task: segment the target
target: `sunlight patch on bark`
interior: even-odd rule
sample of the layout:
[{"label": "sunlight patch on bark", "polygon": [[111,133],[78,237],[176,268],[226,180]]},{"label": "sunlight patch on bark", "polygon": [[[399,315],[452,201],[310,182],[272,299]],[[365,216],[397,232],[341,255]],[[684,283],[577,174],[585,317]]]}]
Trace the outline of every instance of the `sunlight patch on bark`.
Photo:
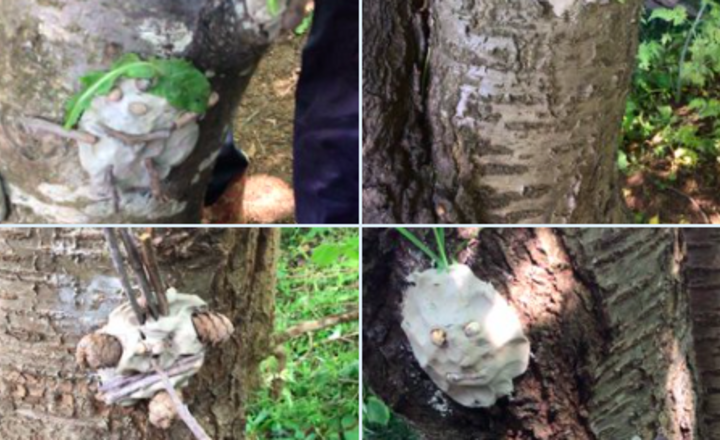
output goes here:
[{"label": "sunlight patch on bark", "polygon": [[562,17],[564,14],[578,2],[587,4],[592,3],[598,3],[605,4],[609,3],[609,0],[549,0],[550,5],[552,6],[555,13],[558,17]]}]

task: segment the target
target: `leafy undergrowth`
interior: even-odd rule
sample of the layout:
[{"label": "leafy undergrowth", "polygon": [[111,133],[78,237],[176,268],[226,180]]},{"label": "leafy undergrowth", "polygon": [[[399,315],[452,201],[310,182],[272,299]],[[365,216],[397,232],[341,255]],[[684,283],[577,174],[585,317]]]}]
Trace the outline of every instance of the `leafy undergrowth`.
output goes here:
[{"label": "leafy undergrowth", "polygon": [[392,413],[383,401],[372,395],[369,390],[365,389],[364,394],[365,398],[363,404],[363,439],[368,440],[419,440],[419,438],[403,419]]},{"label": "leafy undergrowth", "polygon": [[[296,338],[285,344],[288,365],[278,378],[276,358],[270,358],[261,366],[264,385],[250,403],[246,433],[249,439],[310,439],[351,440],[359,438],[359,358],[358,321],[342,324]],[[276,330],[280,332],[296,324],[346,312],[358,306],[359,250],[358,230],[349,228],[319,228],[307,229],[283,229],[281,257],[279,264],[276,312]],[[282,387],[276,387],[278,379],[282,380]]]},{"label": "leafy undergrowth", "polygon": [[720,163],[717,158],[720,151],[720,60],[720,4],[717,0],[703,2],[699,8],[690,10],[680,7],[648,11],[643,19],[637,69],[623,124],[624,137],[619,157],[619,168],[625,176],[623,194],[628,205],[635,213],[636,221],[642,223],[720,223]]}]

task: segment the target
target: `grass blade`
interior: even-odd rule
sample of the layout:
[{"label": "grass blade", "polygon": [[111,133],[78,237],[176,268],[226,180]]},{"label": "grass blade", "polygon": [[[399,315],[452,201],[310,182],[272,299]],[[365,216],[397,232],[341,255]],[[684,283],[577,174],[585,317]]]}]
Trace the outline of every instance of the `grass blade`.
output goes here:
[{"label": "grass blade", "polygon": [[449,265],[445,249],[445,237],[443,228],[432,228],[438,245],[439,252],[443,262],[443,269],[447,271],[449,269]]},{"label": "grass blade", "polygon": [[408,229],[399,227],[397,230],[417,247],[432,259],[438,266],[442,267],[443,263],[436,253],[431,250],[414,235]]}]

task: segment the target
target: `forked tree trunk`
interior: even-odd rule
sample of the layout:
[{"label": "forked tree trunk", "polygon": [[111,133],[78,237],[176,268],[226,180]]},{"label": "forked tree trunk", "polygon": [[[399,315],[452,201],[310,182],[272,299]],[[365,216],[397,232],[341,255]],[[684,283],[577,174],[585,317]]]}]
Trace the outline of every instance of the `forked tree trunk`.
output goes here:
[{"label": "forked tree trunk", "polygon": [[[214,162],[234,111],[262,55],[276,33],[269,31],[268,20],[254,10],[267,7],[265,0],[132,0],[120,2],[104,2],[77,0],[48,1],[40,0],[3,0],[0,4],[0,156],[0,178],[5,194],[0,189],[0,216],[8,199],[12,222],[92,223],[199,223],[202,203]],[[200,138],[189,157],[171,170],[170,175],[161,183],[165,198],[150,197],[114,208],[113,201],[87,195],[94,185],[80,165],[77,142],[28,130],[23,118],[39,118],[62,124],[67,99],[78,90],[80,76],[92,70],[105,69],[118,57],[128,53],[136,53],[144,57],[184,57],[211,76],[212,89],[220,96],[219,104],[210,110],[200,124]]]},{"label": "forked tree trunk", "polygon": [[636,53],[640,0],[596,2],[581,0],[466,0],[401,2],[372,0],[364,2],[364,217],[367,222],[390,223],[617,223],[625,219],[617,182],[616,160],[619,134]]},{"label": "forked tree trunk", "polygon": [[[103,439],[144,440],[193,438],[187,428],[177,420],[169,431],[158,430],[148,423],[146,402],[127,409],[104,405],[95,399],[96,384],[87,371],[75,367],[75,347],[80,338],[104,323],[110,311],[122,301],[118,280],[110,264],[101,231],[93,229],[7,229],[0,232],[0,438],[10,440],[47,439],[68,440]],[[211,308],[231,318],[237,330],[231,340],[209,352],[203,368],[183,393],[193,413],[213,439],[242,439],[245,427],[245,402],[255,383],[259,362],[266,354],[273,328],[274,292],[279,231],[266,229],[236,229],[225,232],[213,229],[160,231],[159,263],[170,285],[182,292],[195,293],[207,300]]]},{"label": "forked tree trunk", "polygon": [[[442,393],[419,367],[400,325],[399,307],[409,272],[427,267],[426,258],[392,231],[372,230],[364,233],[364,377],[374,392],[410,421],[426,439],[633,439],[710,439],[702,421],[707,414],[699,403],[707,384],[700,385],[694,351],[703,347],[693,342],[690,300],[682,275],[683,250],[676,231],[668,229],[589,229],[585,230],[509,229],[485,230],[460,253],[460,261],[469,265],[480,279],[491,282],[518,312],[533,353],[528,371],[514,381],[515,393],[486,409],[470,409],[459,405]],[[448,248],[453,249],[460,244],[454,238]]]}]

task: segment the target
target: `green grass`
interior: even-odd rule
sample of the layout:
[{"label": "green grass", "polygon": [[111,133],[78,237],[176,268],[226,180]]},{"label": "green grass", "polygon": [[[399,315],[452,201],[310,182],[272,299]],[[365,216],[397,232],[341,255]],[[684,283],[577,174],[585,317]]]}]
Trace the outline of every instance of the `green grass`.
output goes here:
[{"label": "green grass", "polygon": [[[277,377],[277,361],[273,357],[262,364],[263,386],[250,403],[246,433],[249,439],[316,439],[349,440],[358,438],[359,361],[358,322],[350,322],[297,338],[285,344],[288,358],[286,368],[282,375],[284,385],[280,394],[275,399],[271,393],[273,379]],[[293,325],[335,314],[346,312],[349,306],[358,305],[359,252],[358,229],[326,228],[302,229],[283,229],[281,257],[279,265],[276,311],[276,330],[280,332]]]}]

